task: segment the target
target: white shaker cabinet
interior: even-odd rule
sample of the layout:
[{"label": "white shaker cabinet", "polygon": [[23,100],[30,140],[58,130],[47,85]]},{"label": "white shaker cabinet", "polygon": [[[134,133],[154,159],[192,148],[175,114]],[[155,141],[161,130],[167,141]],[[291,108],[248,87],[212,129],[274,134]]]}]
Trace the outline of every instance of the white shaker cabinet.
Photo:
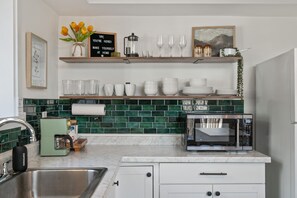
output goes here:
[{"label": "white shaker cabinet", "polygon": [[153,176],[154,178],[153,170],[153,166],[121,166],[119,169],[116,179],[114,183],[115,189],[115,198],[153,198]]},{"label": "white shaker cabinet", "polygon": [[17,30],[17,14],[16,10],[17,6],[17,0],[10,0],[8,1],[1,1],[0,12],[0,26],[5,28],[5,36],[3,35],[1,40],[0,51],[0,67],[1,71],[0,86],[0,118],[15,116],[17,116],[17,71],[17,38],[16,34]]},{"label": "white shaker cabinet", "polygon": [[214,198],[218,197],[227,198],[265,198],[265,184],[259,184],[237,185],[233,184],[223,185],[181,185],[177,184],[175,185],[161,185],[160,190],[160,197],[163,198],[208,198],[212,197]]},{"label": "white shaker cabinet", "polygon": [[206,198],[210,197],[217,198],[215,197],[230,198],[265,198],[265,163],[160,163],[160,198]]}]

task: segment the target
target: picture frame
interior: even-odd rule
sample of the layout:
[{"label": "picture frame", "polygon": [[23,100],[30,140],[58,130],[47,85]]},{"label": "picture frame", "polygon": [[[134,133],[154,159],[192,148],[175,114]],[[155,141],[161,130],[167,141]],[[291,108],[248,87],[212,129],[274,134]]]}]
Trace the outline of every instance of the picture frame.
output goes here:
[{"label": "picture frame", "polygon": [[111,57],[111,53],[113,52],[117,52],[117,33],[111,32],[99,32],[97,31],[89,37],[89,42],[88,40],[89,45],[88,52],[89,57]]},{"label": "picture frame", "polygon": [[31,32],[27,32],[26,35],[26,84],[28,88],[35,88],[46,89],[47,87],[47,74],[48,54],[47,56],[48,50],[47,41],[36,35]]},{"label": "picture frame", "polygon": [[220,53],[220,49],[227,48],[235,48],[236,44],[236,35],[235,26],[205,26],[201,27],[192,27],[192,54],[194,57],[194,49],[196,45],[199,45],[203,47],[206,45],[210,45],[210,46],[212,50],[212,56],[217,57],[219,57]]}]

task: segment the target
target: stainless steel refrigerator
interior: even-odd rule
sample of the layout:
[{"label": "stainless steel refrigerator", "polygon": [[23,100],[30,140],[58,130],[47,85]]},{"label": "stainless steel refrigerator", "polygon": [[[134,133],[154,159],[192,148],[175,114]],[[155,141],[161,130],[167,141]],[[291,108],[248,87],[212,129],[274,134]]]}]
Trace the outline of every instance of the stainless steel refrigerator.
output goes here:
[{"label": "stainless steel refrigerator", "polygon": [[256,140],[256,150],[257,150],[267,155],[271,156],[272,162],[266,165],[266,198],[297,198],[297,185],[296,180],[297,176],[296,165],[297,154],[296,150],[297,142],[297,48],[296,48],[266,61],[256,66]]}]

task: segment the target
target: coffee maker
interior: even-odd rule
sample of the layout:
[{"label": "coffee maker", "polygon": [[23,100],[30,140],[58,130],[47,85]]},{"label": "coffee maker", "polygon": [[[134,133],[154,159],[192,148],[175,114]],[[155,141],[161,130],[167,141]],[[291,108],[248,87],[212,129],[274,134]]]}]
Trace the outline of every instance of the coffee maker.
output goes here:
[{"label": "coffee maker", "polygon": [[[43,156],[64,156],[68,154],[73,146],[73,141],[69,134],[69,128],[71,124],[69,120],[64,118],[43,118],[45,119],[40,119],[41,136],[40,145],[40,155]],[[70,147],[66,146],[69,141]]]}]

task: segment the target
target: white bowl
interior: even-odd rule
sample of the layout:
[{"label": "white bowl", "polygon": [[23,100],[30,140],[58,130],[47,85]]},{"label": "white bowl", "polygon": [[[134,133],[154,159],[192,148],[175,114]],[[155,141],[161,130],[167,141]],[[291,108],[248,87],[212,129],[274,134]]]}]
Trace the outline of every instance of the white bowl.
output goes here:
[{"label": "white bowl", "polygon": [[235,56],[237,52],[236,48],[223,48],[225,49],[220,49],[220,57],[229,56]]},{"label": "white bowl", "polygon": [[176,95],[178,92],[178,88],[177,87],[173,88],[169,88],[163,87],[163,89],[162,90],[165,95]]},{"label": "white bowl", "polygon": [[153,90],[154,89],[145,89],[144,91],[145,95],[150,96],[155,96],[158,92],[158,90],[157,89]]}]

